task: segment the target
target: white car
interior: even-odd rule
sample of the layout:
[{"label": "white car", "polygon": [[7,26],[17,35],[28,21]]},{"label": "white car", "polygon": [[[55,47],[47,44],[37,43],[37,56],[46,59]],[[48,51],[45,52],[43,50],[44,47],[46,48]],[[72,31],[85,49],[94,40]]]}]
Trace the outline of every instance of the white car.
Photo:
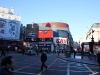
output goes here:
[{"label": "white car", "polygon": [[24,53],[27,55],[36,55],[36,51],[34,50],[29,50]]}]

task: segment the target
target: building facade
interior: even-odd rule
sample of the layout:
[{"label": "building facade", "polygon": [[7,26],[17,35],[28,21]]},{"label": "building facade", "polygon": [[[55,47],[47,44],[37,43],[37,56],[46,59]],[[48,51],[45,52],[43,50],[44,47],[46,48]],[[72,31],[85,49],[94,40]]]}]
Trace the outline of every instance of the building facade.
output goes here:
[{"label": "building facade", "polygon": [[27,27],[23,26],[23,24],[21,24],[20,29],[20,40],[24,41],[26,38],[26,28]]},{"label": "building facade", "polygon": [[[91,42],[92,35],[93,35],[94,41],[95,42],[99,42],[100,40],[100,23],[94,23],[89,30],[86,36],[86,38],[87,42]],[[92,34],[92,29],[94,32]]]},{"label": "building facade", "polygon": [[13,40],[19,40],[20,38],[20,27],[21,23],[20,25],[21,21],[20,23],[21,20],[21,17],[17,15],[14,15],[14,8],[11,8],[10,11],[6,8],[3,6],[1,7],[0,8],[0,39]]},{"label": "building facade", "polygon": [[[45,31],[49,32],[49,31],[53,32],[53,34],[49,34],[48,37],[43,35],[42,38],[38,37],[39,38],[40,38],[39,42],[40,46],[50,46],[52,51],[53,49],[54,51],[54,46],[55,46],[57,50],[59,46],[60,48],[58,49],[65,49],[65,48],[69,50],[70,50],[70,46],[73,47],[73,39],[70,31],[69,30],[69,25],[67,23],[61,22],[47,22],[43,23],[36,23],[38,24],[34,26],[36,26],[35,30],[32,31],[36,31],[38,32],[33,32],[35,33],[39,34],[37,35],[40,36],[38,31],[42,32],[40,31]],[[28,23],[27,27],[27,31],[26,29],[27,33],[31,33],[32,29],[32,24],[29,25]],[[45,44],[47,45],[44,45]]]}]

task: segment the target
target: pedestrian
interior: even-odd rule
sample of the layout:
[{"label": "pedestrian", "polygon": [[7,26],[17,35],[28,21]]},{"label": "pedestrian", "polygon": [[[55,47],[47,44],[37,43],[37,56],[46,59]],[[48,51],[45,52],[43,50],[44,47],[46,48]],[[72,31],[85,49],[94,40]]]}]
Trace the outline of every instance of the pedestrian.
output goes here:
[{"label": "pedestrian", "polygon": [[97,56],[97,61],[100,67],[100,51],[98,51]]},{"label": "pedestrian", "polygon": [[11,46],[9,44],[7,47],[7,53],[9,53],[10,49]]},{"label": "pedestrian", "polygon": [[0,75],[15,75],[13,73],[14,67],[15,65],[14,60],[12,56],[9,56],[5,57],[3,60],[2,58],[1,65]]},{"label": "pedestrian", "polygon": [[22,52],[23,56],[25,54],[25,50],[23,48]]},{"label": "pedestrian", "polygon": [[4,48],[1,48],[1,57],[2,55],[5,56],[5,53]]},{"label": "pedestrian", "polygon": [[22,53],[24,56],[25,52],[25,46],[23,46],[22,49]]},{"label": "pedestrian", "polygon": [[96,49],[93,54],[94,56],[94,60],[98,59],[97,58],[97,53],[98,53]]},{"label": "pedestrian", "polygon": [[18,51],[18,47],[16,45],[15,47],[15,51],[17,52]]},{"label": "pedestrian", "polygon": [[39,55],[39,50],[37,50],[39,49],[35,50],[37,54],[38,57]]},{"label": "pedestrian", "polygon": [[76,55],[76,50],[74,50],[74,59]]},{"label": "pedestrian", "polygon": [[47,70],[47,65],[46,67],[45,63],[47,59],[47,56],[44,51],[42,51],[41,58],[42,65],[41,66],[41,71],[43,71],[43,67],[45,67]]}]

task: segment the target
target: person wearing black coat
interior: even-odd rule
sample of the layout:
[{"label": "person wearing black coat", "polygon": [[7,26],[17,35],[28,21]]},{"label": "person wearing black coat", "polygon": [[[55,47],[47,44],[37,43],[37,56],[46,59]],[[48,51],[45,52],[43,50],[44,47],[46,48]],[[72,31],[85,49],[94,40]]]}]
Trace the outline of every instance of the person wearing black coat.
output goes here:
[{"label": "person wearing black coat", "polygon": [[1,57],[2,55],[5,56],[5,52],[3,47],[1,50]]},{"label": "person wearing black coat", "polygon": [[100,50],[97,54],[97,61],[100,67]]},{"label": "person wearing black coat", "polygon": [[44,51],[42,51],[41,58],[42,66],[41,64],[41,69],[43,72],[43,68],[44,66],[47,70],[47,65],[46,67],[45,63],[47,59],[47,56]]},{"label": "person wearing black coat", "polygon": [[2,58],[1,65],[0,75],[15,75],[13,74],[14,66],[14,60],[12,56],[9,56],[5,57],[3,60]]}]

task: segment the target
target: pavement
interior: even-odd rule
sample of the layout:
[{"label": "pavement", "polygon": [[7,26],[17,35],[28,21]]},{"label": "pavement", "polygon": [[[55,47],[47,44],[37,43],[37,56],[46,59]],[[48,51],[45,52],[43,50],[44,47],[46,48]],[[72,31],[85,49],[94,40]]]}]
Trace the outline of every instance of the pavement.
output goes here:
[{"label": "pavement", "polygon": [[[74,59],[73,57],[69,58],[66,58],[62,55],[64,54],[60,54],[59,58],[57,54],[47,53],[48,61],[47,59],[46,64],[48,67],[47,71],[44,67],[43,73],[42,71],[41,73],[40,66],[41,68],[40,56],[32,56],[22,55],[21,53],[11,52],[8,54],[6,54],[6,56],[10,55],[13,56],[13,57],[15,61],[15,66],[14,75],[85,75],[83,74],[88,75],[100,75],[100,67],[95,65],[93,65],[82,63],[78,63],[76,60],[82,60],[84,59],[80,59],[80,56],[76,56],[75,60]],[[2,58],[3,58],[5,57],[0,57],[0,62]],[[84,58],[85,61],[84,62],[87,60],[89,60]],[[66,60],[68,59],[71,61]]]},{"label": "pavement", "polygon": [[60,56],[60,58],[67,61],[80,63],[92,65],[99,66],[99,65],[96,60],[91,60],[87,57],[89,56],[83,56],[83,60],[80,55],[76,55],[74,59],[73,55],[72,54],[70,58],[66,58],[63,54],[61,58]]}]

